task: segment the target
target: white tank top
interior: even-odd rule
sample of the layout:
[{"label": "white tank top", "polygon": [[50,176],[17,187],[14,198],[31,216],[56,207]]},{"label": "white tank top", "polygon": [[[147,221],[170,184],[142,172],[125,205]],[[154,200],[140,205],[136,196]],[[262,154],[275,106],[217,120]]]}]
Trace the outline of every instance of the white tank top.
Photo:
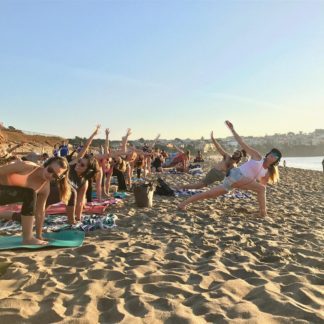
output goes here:
[{"label": "white tank top", "polygon": [[243,164],[239,167],[240,170],[244,176],[249,178],[254,179],[260,180],[260,178],[264,177],[267,173],[268,169],[263,168],[263,164],[264,160],[263,159],[259,161],[253,160],[252,159]]}]

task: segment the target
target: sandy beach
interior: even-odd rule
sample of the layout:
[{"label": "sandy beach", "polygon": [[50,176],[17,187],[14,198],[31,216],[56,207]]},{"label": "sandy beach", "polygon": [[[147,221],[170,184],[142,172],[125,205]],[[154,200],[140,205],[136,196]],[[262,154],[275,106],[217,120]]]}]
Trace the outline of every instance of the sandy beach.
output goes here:
[{"label": "sandy beach", "polygon": [[[269,216],[265,218],[256,218],[257,204],[255,195],[247,199],[231,198],[208,200],[189,206],[186,213],[177,211],[176,206],[183,198],[154,196],[154,208],[137,208],[131,194],[122,206],[113,206],[109,211],[118,215],[117,228],[87,234],[83,247],[71,249],[46,249],[35,252],[26,250],[4,251],[0,252],[0,262],[12,263],[0,278],[0,323],[220,323],[324,323],[324,178],[321,172],[296,169],[281,170],[281,181],[277,186],[268,186],[267,197]],[[163,174],[163,178],[171,185],[197,181],[200,176]],[[211,166],[207,162],[203,168],[207,169]]]}]

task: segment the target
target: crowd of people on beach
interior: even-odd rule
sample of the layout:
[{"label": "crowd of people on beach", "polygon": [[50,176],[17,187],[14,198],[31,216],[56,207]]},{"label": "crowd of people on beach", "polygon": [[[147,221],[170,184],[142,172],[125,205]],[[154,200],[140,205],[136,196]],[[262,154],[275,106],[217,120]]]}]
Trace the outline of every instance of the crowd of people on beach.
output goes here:
[{"label": "crowd of people on beach", "polygon": [[[93,187],[95,187],[97,197],[99,201],[109,195],[112,177],[116,177],[119,191],[132,190],[133,174],[138,178],[146,179],[157,173],[159,174],[175,168],[177,172],[189,172],[191,158],[190,151],[172,145],[177,152],[171,159],[167,152],[156,147],[160,134],[155,138],[153,142],[145,144],[141,147],[136,147],[128,142],[132,132],[129,128],[122,139],[120,147],[116,149],[111,148],[109,144],[110,129],[105,129],[105,145],[95,150],[91,149],[92,140],[99,134],[100,125],[97,125],[87,141],[71,149],[67,141],[55,145],[51,154],[45,153],[39,154],[31,152],[20,158],[14,154],[15,150],[24,143],[11,146],[6,145],[6,137],[0,129],[0,144],[2,148],[0,154],[0,205],[22,203],[21,212],[4,215],[22,223],[22,239],[24,244],[39,245],[47,244],[42,235],[42,231],[47,207],[62,201],[66,206],[66,213],[69,224],[74,224],[82,219],[82,215],[85,202],[91,200]],[[238,135],[232,123],[226,120],[227,126],[237,142],[239,149],[231,153],[226,151],[215,138],[211,131],[211,140],[222,159],[215,163],[213,167],[201,181],[181,187],[184,189],[199,189],[217,182],[217,186],[207,191],[194,195],[183,201],[178,206],[179,210],[185,210],[188,205],[206,199],[214,199],[236,188],[254,191],[257,195],[259,206],[260,216],[265,217],[267,213],[266,206],[266,185],[276,183],[279,178],[278,165],[282,156],[281,152],[275,148],[271,149],[265,156],[245,143],[242,137]],[[199,151],[193,162],[204,162],[202,155]],[[35,219],[36,236],[32,233]]]}]

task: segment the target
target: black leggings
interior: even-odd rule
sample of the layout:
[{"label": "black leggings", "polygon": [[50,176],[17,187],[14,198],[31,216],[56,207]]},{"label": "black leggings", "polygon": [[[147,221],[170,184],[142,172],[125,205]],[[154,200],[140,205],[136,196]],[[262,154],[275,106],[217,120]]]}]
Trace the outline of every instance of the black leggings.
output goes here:
[{"label": "black leggings", "polygon": [[121,191],[127,190],[125,179],[124,173],[121,171],[115,168],[113,170],[113,174],[111,175],[116,176],[117,176],[118,184],[118,190]]},{"label": "black leggings", "polygon": [[[51,181],[50,188],[50,192],[46,202],[46,208],[47,208],[51,205],[61,202],[59,189],[56,183],[52,182]],[[68,202],[67,206],[74,206],[76,205],[76,201],[77,193],[75,189],[71,187],[71,196]],[[13,213],[12,220],[16,221],[21,222],[21,216],[26,215],[23,210],[24,206],[24,204],[21,211],[21,212],[16,213],[16,212]],[[0,187],[0,202],[2,202],[1,189]],[[14,188],[25,189],[29,189],[27,188],[16,187]],[[28,201],[32,201],[29,199],[28,197]]]},{"label": "black leggings", "polygon": [[34,216],[35,212],[37,196],[36,192],[33,189],[29,188],[14,186],[0,185],[0,205],[3,205],[22,202],[22,207],[21,212],[22,216]]},{"label": "black leggings", "polygon": [[93,179],[89,179],[88,182],[88,187],[86,193],[86,198],[87,202],[92,202],[92,195],[93,189],[92,187]]}]

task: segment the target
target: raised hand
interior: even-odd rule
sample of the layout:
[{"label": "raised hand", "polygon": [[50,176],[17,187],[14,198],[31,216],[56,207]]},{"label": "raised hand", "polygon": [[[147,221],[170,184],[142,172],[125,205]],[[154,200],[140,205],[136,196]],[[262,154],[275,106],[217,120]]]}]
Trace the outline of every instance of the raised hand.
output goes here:
[{"label": "raised hand", "polygon": [[105,132],[106,136],[109,136],[110,132],[110,129],[108,128],[106,128]]},{"label": "raised hand", "polygon": [[98,126],[97,124],[94,132],[94,135],[97,135],[99,132],[99,130],[101,126],[99,123]]},{"label": "raised hand", "polygon": [[233,130],[234,128],[233,124],[229,121],[227,120],[226,119],[225,123],[230,130]]},{"label": "raised hand", "polygon": [[126,137],[129,137],[132,133],[131,129],[129,127],[127,130]]}]

